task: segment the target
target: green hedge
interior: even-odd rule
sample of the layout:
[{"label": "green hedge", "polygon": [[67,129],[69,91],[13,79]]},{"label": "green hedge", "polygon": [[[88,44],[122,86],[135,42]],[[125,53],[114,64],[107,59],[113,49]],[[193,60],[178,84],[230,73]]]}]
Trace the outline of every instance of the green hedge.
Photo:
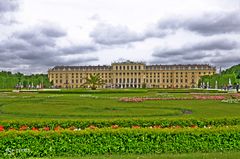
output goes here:
[{"label": "green hedge", "polygon": [[228,128],[224,128],[200,129],[192,129],[188,128],[182,129],[151,129],[147,128],[137,129],[130,129],[126,128],[120,129],[103,129],[91,130],[75,131],[43,132],[25,131],[21,132],[13,131],[4,132],[0,133],[0,157],[10,158],[17,157],[25,158],[26,157],[61,156],[67,156],[109,154],[125,154],[132,153],[136,154],[157,153],[180,153],[199,152],[240,151],[240,127],[232,127]]},{"label": "green hedge", "polygon": [[32,127],[38,128],[49,127],[52,131],[55,127],[59,126],[63,128],[75,127],[78,128],[84,129],[90,126],[91,125],[93,125],[99,128],[110,127],[113,125],[117,125],[120,127],[127,127],[138,126],[143,127],[160,126],[164,128],[167,127],[179,126],[182,127],[189,127],[194,126],[201,127],[216,126],[214,127],[227,126],[240,125],[240,118],[221,118],[217,119],[145,119],[147,120],[141,119],[127,119],[105,120],[47,120],[25,121],[21,120],[9,121],[0,121],[0,127],[2,124],[6,130],[10,128],[13,128],[18,129],[22,126],[28,126],[30,130]]}]

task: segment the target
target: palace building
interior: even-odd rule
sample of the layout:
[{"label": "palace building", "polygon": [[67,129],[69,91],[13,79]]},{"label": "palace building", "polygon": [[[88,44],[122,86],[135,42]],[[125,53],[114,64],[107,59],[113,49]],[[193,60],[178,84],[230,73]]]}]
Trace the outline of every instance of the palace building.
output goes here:
[{"label": "palace building", "polygon": [[84,87],[84,83],[86,82],[86,78],[92,74],[93,75],[99,74],[104,81],[104,85],[99,87],[104,88],[144,88],[142,87],[151,88],[193,88],[198,86],[198,82],[201,76],[208,75],[212,75],[216,73],[216,68],[206,64],[182,65],[147,65],[143,62],[137,62],[128,61],[124,62],[115,62],[110,65],[94,66],[56,66],[48,71],[48,75],[49,79],[55,87],[62,88],[77,88]]}]

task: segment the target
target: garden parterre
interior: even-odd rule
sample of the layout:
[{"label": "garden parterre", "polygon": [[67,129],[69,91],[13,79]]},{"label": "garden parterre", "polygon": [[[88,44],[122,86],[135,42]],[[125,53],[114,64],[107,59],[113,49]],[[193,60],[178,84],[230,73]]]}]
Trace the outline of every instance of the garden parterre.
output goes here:
[{"label": "garden parterre", "polygon": [[[152,90],[143,90],[139,91],[133,90],[115,91],[85,91],[74,91],[69,94],[66,92],[57,93],[31,92],[20,93],[0,92],[0,135],[1,140],[0,149],[2,156],[7,158],[18,157],[24,158],[29,157],[57,156],[82,155],[91,155],[124,153],[135,153],[139,154],[154,153],[181,153],[198,152],[235,151],[239,151],[239,147],[240,103],[230,101],[239,101],[240,95],[235,93],[199,92],[183,92],[167,93],[166,91]],[[102,149],[94,146],[101,145]],[[115,143],[122,143],[122,145],[115,145]],[[175,144],[171,144],[173,140]]]}]

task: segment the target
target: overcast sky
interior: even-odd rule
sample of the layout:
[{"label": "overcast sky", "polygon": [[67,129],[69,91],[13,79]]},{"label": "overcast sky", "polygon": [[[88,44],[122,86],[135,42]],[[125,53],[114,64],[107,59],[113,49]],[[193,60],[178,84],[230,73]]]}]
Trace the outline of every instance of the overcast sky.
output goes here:
[{"label": "overcast sky", "polygon": [[105,64],[109,65],[115,61],[129,60],[136,61],[143,61],[149,64],[210,64],[218,67],[222,66],[224,68],[240,63],[240,0],[0,0],[0,70],[4,70],[16,72],[18,71],[29,74],[34,73],[47,73],[47,70],[57,65],[101,65]]}]

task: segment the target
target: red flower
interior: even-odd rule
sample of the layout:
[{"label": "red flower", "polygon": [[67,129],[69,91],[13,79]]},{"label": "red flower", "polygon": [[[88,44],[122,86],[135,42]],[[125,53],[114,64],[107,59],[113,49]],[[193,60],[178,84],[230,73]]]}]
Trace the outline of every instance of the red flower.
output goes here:
[{"label": "red flower", "polygon": [[192,125],[191,128],[197,128],[199,126],[195,125]]},{"label": "red flower", "polygon": [[28,127],[26,126],[21,126],[19,130],[22,131],[24,131],[28,129]]},{"label": "red flower", "polygon": [[32,130],[34,131],[38,131],[40,129],[33,127]]},{"label": "red flower", "polygon": [[54,131],[58,131],[62,129],[60,126],[58,126],[54,128]]},{"label": "red flower", "polygon": [[4,126],[0,125],[0,131],[4,131]]},{"label": "red flower", "polygon": [[159,125],[154,125],[153,128],[161,128],[161,126]]},{"label": "red flower", "polygon": [[139,126],[135,125],[131,127],[134,129],[140,128],[140,126]]},{"label": "red flower", "polygon": [[112,125],[111,128],[114,129],[116,129],[120,127],[117,125]]},{"label": "red flower", "polygon": [[51,129],[48,127],[44,127],[43,130],[45,131],[49,131]]}]

